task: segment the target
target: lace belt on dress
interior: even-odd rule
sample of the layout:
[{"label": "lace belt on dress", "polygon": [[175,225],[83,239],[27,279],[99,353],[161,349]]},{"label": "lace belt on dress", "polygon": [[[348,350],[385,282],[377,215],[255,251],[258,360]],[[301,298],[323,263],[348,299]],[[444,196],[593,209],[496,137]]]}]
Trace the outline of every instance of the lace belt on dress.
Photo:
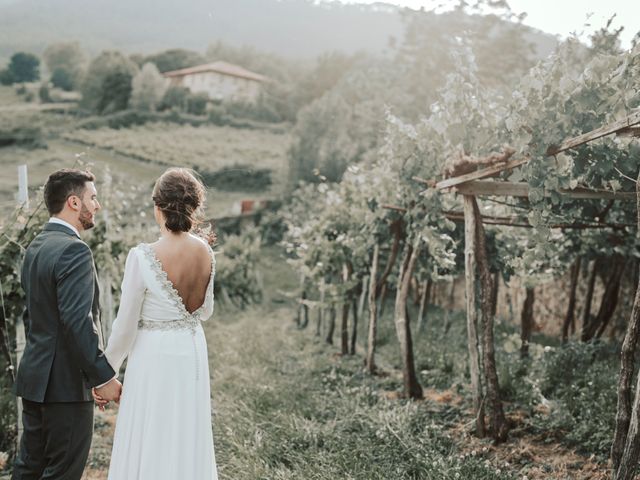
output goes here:
[{"label": "lace belt on dress", "polygon": [[175,330],[187,330],[193,333],[201,323],[197,317],[186,317],[177,320],[165,321],[147,321],[140,319],[138,323],[138,328],[142,330],[162,331]]}]

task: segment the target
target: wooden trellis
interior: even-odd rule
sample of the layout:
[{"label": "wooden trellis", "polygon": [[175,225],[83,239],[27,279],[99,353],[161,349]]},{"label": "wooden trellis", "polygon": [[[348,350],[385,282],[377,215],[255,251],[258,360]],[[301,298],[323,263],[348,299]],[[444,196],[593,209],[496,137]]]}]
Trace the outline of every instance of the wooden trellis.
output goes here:
[{"label": "wooden trellis", "polygon": [[[522,166],[528,162],[529,158],[511,159],[507,156],[506,161],[472,172],[445,179],[438,182],[416,178],[415,180],[437,190],[452,191],[464,196],[464,212],[444,212],[448,219],[465,222],[465,274],[469,359],[477,433],[485,434],[484,410],[489,409],[492,422],[492,435],[496,441],[503,440],[501,427],[496,416],[503,416],[501,403],[496,405],[494,388],[495,360],[487,357],[492,354],[493,348],[484,337],[484,352],[479,348],[478,325],[479,310],[476,298],[479,289],[482,307],[480,311],[484,316],[488,292],[485,284],[487,272],[483,271],[482,263],[487,263],[482,224],[506,225],[516,227],[531,227],[530,223],[516,216],[497,217],[481,215],[477,205],[477,197],[529,197],[529,185],[524,182],[513,182],[488,179],[508,170]],[[620,385],[618,391],[618,413],[615,442],[612,453],[615,479],[626,479],[625,458],[638,449],[638,424],[640,403],[637,399],[631,412],[631,376],[623,373],[633,371],[633,353],[628,353],[631,344],[634,351],[640,335],[640,314],[633,315],[625,339],[626,352],[623,356]],[[564,141],[558,146],[548,146],[547,155],[554,155],[611,134],[640,136],[640,111],[636,111],[624,119]],[[574,189],[544,190],[544,196],[558,194],[565,198],[631,201],[639,198],[638,192],[596,190],[581,188]],[[609,228],[618,229],[637,226],[633,224],[621,224],[598,222],[580,222],[548,225],[552,228]],[[483,318],[484,334],[492,335],[493,319]],[[481,363],[485,366],[484,378],[486,397],[483,391],[483,380],[480,369]],[[478,290],[477,272],[479,267],[482,282]],[[634,312],[638,312],[640,305],[634,305]],[[636,399],[640,398],[640,392],[636,392]]]}]

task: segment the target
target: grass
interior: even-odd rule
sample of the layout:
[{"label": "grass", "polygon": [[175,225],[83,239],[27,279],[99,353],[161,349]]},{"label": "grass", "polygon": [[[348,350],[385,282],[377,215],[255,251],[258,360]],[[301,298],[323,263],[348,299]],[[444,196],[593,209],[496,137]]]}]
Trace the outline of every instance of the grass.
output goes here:
[{"label": "grass", "polygon": [[[389,309],[380,322],[380,344],[378,360],[384,374],[372,377],[363,373],[363,342],[355,356],[341,357],[334,348],[313,335],[315,314],[308,330],[298,330],[294,323],[294,305],[285,292],[295,291],[298,280],[276,248],[264,248],[260,266],[267,287],[263,303],[240,312],[218,303],[214,317],[205,323],[212,377],[213,426],[220,480],[349,479],[359,480],[414,479],[439,480],[482,479],[607,479],[606,466],[573,452],[556,439],[547,413],[536,418],[534,405],[527,406],[527,388],[518,382],[518,362],[511,356],[513,337],[506,323],[496,327],[500,364],[514,367],[501,375],[502,384],[513,383],[506,407],[513,428],[508,444],[497,446],[471,435],[467,377],[464,352],[465,336],[463,315],[431,308],[425,332],[415,334],[416,356],[426,399],[414,403],[400,398],[401,380],[398,350]],[[97,415],[93,446],[85,479],[105,480],[116,411]],[[532,427],[532,422],[547,429],[541,432]],[[581,352],[577,359],[588,357],[590,353]],[[546,376],[553,377],[553,364]]]},{"label": "grass", "polygon": [[229,127],[207,126],[196,127],[163,123],[151,123],[123,130],[119,129],[103,128],[96,130],[77,130],[63,134],[67,139],[116,151],[124,155],[167,166],[183,165],[205,169],[212,171],[238,164],[246,164],[261,168],[269,168],[278,175],[283,173],[286,164],[285,157],[288,140],[287,135],[258,130],[250,132]]},{"label": "grass", "polygon": [[[114,180],[114,184],[123,186],[137,184],[148,188],[149,196],[155,179],[165,170],[165,166],[133,159],[109,150],[79,144],[64,140],[48,140],[48,149],[27,149],[16,147],[0,148],[0,166],[3,170],[3,174],[0,178],[0,206],[12,206],[18,183],[17,166],[23,164],[28,165],[29,186],[32,191],[42,186],[51,172],[60,168],[73,166],[77,159],[92,165],[91,170],[96,174],[99,188],[107,167]],[[248,198],[254,200],[272,199],[283,186],[277,184],[262,192],[224,191],[208,188],[207,217],[214,218],[229,215],[237,203]],[[253,132],[248,131],[248,136]]]},{"label": "grass", "polygon": [[16,93],[16,86],[10,86],[0,85],[0,106],[12,106],[24,103],[24,99]]},{"label": "grass", "polygon": [[[111,130],[113,144],[83,137],[100,131],[87,131],[82,134],[64,134],[65,138],[46,138],[47,148],[29,149],[13,146],[0,149],[0,166],[5,171],[0,178],[0,205],[12,205],[18,182],[17,165],[28,164],[30,189],[41,187],[51,172],[59,168],[74,166],[77,159],[93,165],[92,170],[98,175],[98,185],[108,166],[116,185],[148,185],[149,193],[156,178],[169,166],[197,166],[213,171],[224,166],[236,163],[273,170],[273,184],[262,192],[226,191],[209,188],[206,214],[210,219],[232,214],[234,206],[244,199],[261,200],[272,199],[282,193],[286,179],[286,161],[285,154],[288,143],[288,136],[255,130],[236,130],[225,127],[202,127],[198,128],[170,125],[161,128],[157,124],[150,126],[140,126],[135,131],[123,130]],[[159,152],[166,148],[172,151],[170,155],[156,157],[149,153],[153,148],[159,148]],[[122,139],[122,147],[116,147],[118,137]],[[85,143],[77,143],[78,139],[84,139]],[[126,144],[126,139],[132,139],[130,144]]]}]

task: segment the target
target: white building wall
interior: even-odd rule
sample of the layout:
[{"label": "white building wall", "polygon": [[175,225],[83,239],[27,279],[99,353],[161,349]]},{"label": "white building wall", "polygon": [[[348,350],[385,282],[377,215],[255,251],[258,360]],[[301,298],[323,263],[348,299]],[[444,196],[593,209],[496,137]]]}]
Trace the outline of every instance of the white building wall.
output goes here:
[{"label": "white building wall", "polygon": [[255,101],[259,95],[261,86],[260,82],[244,78],[235,77],[214,72],[204,72],[187,75],[176,82],[188,88],[195,93],[203,92],[208,94],[211,99],[245,101]]}]

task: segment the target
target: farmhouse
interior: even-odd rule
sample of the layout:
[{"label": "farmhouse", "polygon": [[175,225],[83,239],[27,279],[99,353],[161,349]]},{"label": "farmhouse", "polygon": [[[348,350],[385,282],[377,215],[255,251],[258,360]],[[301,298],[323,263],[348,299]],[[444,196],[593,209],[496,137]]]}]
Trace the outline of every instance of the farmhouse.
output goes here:
[{"label": "farmhouse", "polygon": [[188,87],[193,93],[202,92],[207,93],[211,99],[255,102],[260,92],[261,85],[268,80],[265,76],[255,73],[236,65],[221,61],[167,72],[163,75],[170,80],[170,85]]}]

